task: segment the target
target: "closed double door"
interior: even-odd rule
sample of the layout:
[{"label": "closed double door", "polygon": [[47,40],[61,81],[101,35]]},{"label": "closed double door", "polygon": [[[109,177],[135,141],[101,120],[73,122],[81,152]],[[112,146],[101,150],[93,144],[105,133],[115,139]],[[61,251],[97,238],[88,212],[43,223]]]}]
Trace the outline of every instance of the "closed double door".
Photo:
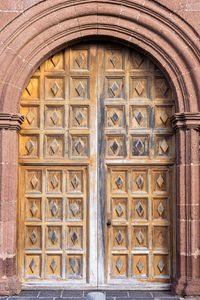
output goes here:
[{"label": "closed double door", "polygon": [[26,117],[19,135],[19,151],[18,272],[25,286],[36,286],[93,287],[105,288],[109,287],[122,288],[121,283],[130,289],[149,284],[151,288],[168,286],[173,272],[173,257],[174,253],[172,232],[174,209],[174,134],[169,120],[174,108],[173,96],[168,83],[158,68],[146,57],[135,50],[126,48],[120,45],[89,43],[67,48],[48,59],[36,70],[23,93],[20,105],[20,112]]}]

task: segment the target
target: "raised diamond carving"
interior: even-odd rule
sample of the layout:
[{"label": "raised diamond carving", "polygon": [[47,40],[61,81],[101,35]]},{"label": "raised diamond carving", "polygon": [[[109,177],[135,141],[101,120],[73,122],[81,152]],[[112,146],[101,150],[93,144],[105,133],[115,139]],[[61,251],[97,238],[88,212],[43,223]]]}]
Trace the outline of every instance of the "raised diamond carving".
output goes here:
[{"label": "raised diamond carving", "polygon": [[160,272],[161,273],[162,273],[165,266],[162,259],[160,259],[158,265],[157,266]]},{"label": "raised diamond carving", "polygon": [[123,208],[119,202],[118,205],[116,207],[116,211],[119,217],[121,217],[123,214]]},{"label": "raised diamond carving", "polygon": [[115,139],[113,143],[110,147],[114,154],[116,154],[117,151],[119,147],[119,145]]},{"label": "raised diamond carving", "polygon": [[58,185],[59,181],[56,175],[54,174],[52,179],[51,182],[53,188],[55,189]]},{"label": "raised diamond carving", "polygon": [[115,182],[118,188],[120,189],[122,187],[123,181],[120,175],[119,175]]},{"label": "raised diamond carving", "polygon": [[144,117],[143,116],[141,112],[140,111],[137,115],[136,117],[135,115],[135,118],[139,125],[140,125]]},{"label": "raised diamond carving", "polygon": [[142,245],[144,240],[144,237],[141,231],[140,230],[136,238],[139,244]]},{"label": "raised diamond carving", "polygon": [[136,183],[139,189],[142,189],[144,181],[144,179],[142,175],[139,175],[136,180]]},{"label": "raised diamond carving", "polygon": [[75,148],[78,154],[82,154],[81,153],[84,149],[84,145],[82,141],[83,140],[78,139],[80,140],[76,143]]},{"label": "raised diamond carving", "polygon": [[169,117],[165,111],[162,111],[161,115],[160,113],[160,118],[163,124],[166,125],[167,121]]},{"label": "raised diamond carving", "polygon": [[51,212],[54,217],[58,214],[58,207],[56,203],[54,201],[52,208],[51,207]]},{"label": "raised diamond carving", "polygon": [[161,93],[165,96],[166,92],[167,94],[168,89],[168,85],[167,85],[165,80],[162,80],[161,84],[160,85],[160,89]]},{"label": "raised diamond carving", "polygon": [[70,205],[70,209],[74,217],[76,216],[79,210],[79,205],[78,207],[77,203],[73,202],[75,203],[73,203]]},{"label": "raised diamond carving", "polygon": [[136,86],[135,89],[137,93],[139,96],[143,93],[144,89],[144,88],[143,84],[139,81]]},{"label": "raised diamond carving", "polygon": [[57,82],[55,81],[53,86],[51,88],[52,93],[54,97],[56,96],[60,88]]},{"label": "raised diamond carving", "polygon": [[159,143],[159,145],[160,147],[163,152],[163,153],[167,154],[166,153],[169,147],[165,139],[163,140]]},{"label": "raised diamond carving", "polygon": [[28,86],[27,84],[26,90],[29,95],[30,97],[33,89],[33,85],[31,81],[29,81]]},{"label": "raised diamond carving", "polygon": [[79,125],[81,125],[83,118],[83,116],[81,112],[79,112],[75,117],[75,118]]},{"label": "raised diamond carving", "polygon": [[35,115],[30,109],[28,113],[26,116],[27,122],[28,120],[28,122],[30,126],[35,118]]},{"label": "raised diamond carving", "polygon": [[135,147],[137,151],[139,154],[143,152],[144,150],[144,146],[143,142],[139,139],[135,145]]},{"label": "raised diamond carving", "polygon": [[73,273],[77,273],[79,265],[78,264],[76,259],[72,259],[74,260],[71,260],[70,264],[71,270],[72,268]]},{"label": "raised diamond carving", "polygon": [[83,53],[79,53],[79,55],[75,58],[75,62],[76,62],[79,68],[81,68],[82,65],[85,59],[85,55]]},{"label": "raised diamond carving", "polygon": [[35,269],[37,266],[36,261],[35,263],[34,257],[31,261],[30,265],[29,263],[30,270],[31,268],[32,273],[34,273]]},{"label": "raised diamond carving", "polygon": [[53,231],[51,238],[52,243],[55,244],[57,242],[58,238],[56,231]]},{"label": "raised diamond carving", "polygon": [[71,236],[71,239],[74,245],[75,244],[76,244],[78,240],[78,234],[76,232],[75,230]]},{"label": "raised diamond carving", "polygon": [[160,174],[157,179],[157,183],[160,188],[161,188],[164,182],[164,180],[162,176]]},{"label": "raised diamond carving", "polygon": [[119,60],[117,56],[112,56],[110,59],[110,61],[112,64],[114,68],[115,68]]},{"label": "raised diamond carving", "polygon": [[135,62],[138,68],[140,67],[144,59],[144,57],[140,54],[138,53],[135,57]]},{"label": "raised diamond carving", "polygon": [[83,94],[84,88],[83,84],[81,83],[83,82],[79,82],[79,83],[75,88],[76,91],[79,97]]},{"label": "raised diamond carving", "polygon": [[34,147],[34,144],[32,140],[30,139],[29,139],[25,146],[29,154],[33,151]]},{"label": "raised diamond carving", "polygon": [[33,217],[37,214],[38,208],[35,202],[34,201],[30,209],[31,213]]},{"label": "raised diamond carving", "polygon": [[34,189],[37,187],[38,181],[38,180],[35,174],[34,174],[30,181],[31,184]]},{"label": "raised diamond carving", "polygon": [[140,258],[136,266],[139,272],[141,273],[144,266],[144,265],[141,260]]},{"label": "raised diamond carving", "polygon": [[54,154],[58,151],[59,147],[59,145],[56,139],[54,139],[50,145],[50,147],[52,151]]},{"label": "raised diamond carving", "polygon": [[50,265],[51,268],[53,273],[55,273],[57,266],[57,265],[54,259],[53,259]]},{"label": "raised diamond carving", "polygon": [[116,237],[115,237],[119,245],[123,242],[123,237],[121,232],[119,231]]},{"label": "raised diamond carving", "polygon": [[116,112],[114,112],[111,118],[112,121],[114,125],[116,124],[119,118]]},{"label": "raised diamond carving", "polygon": [[160,202],[157,208],[158,213],[161,217],[162,216],[164,211],[164,207],[162,203],[163,202]]},{"label": "raised diamond carving", "polygon": [[119,257],[116,261],[116,267],[119,273],[121,272],[123,265],[123,264],[120,258]]},{"label": "raised diamond carving", "polygon": [[51,62],[54,67],[56,67],[58,64],[60,60],[59,56],[52,56],[50,59]]},{"label": "raised diamond carving", "polygon": [[78,186],[79,184],[79,181],[76,175],[75,174],[71,182],[75,190]]},{"label": "raised diamond carving", "polygon": [[136,207],[136,210],[138,214],[140,217],[144,214],[144,210],[141,202],[139,202]]},{"label": "raised diamond carving", "polygon": [[51,116],[52,117],[50,117],[54,125],[56,125],[57,124],[59,120],[59,116],[56,111],[55,109],[54,111]]},{"label": "raised diamond carving", "polygon": [[114,81],[114,82],[110,88],[111,91],[114,97],[116,97],[118,93],[120,88],[116,81]]},{"label": "raised diamond carving", "polygon": [[30,239],[33,245],[34,244],[37,242],[37,235],[35,231],[32,231],[30,238]]}]

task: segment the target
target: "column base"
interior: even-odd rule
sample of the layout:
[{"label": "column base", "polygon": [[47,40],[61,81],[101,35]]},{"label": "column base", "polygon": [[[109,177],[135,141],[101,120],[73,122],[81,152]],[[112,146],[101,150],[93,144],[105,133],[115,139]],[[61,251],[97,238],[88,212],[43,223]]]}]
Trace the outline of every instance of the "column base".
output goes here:
[{"label": "column base", "polygon": [[179,295],[188,296],[200,296],[200,278],[191,279],[183,278],[181,278],[177,279],[179,280],[175,279],[172,286],[172,290],[175,294]]},{"label": "column base", "polygon": [[12,295],[16,295],[20,293],[21,289],[21,283],[18,277],[16,276],[11,276],[7,277],[5,276],[1,278],[0,279],[0,295],[7,295],[5,296]]}]

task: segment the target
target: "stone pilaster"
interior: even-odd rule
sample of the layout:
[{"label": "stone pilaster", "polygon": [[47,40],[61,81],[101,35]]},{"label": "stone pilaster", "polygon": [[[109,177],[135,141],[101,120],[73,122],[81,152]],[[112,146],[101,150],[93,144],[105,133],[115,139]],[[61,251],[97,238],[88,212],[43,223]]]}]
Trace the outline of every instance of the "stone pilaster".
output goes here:
[{"label": "stone pilaster", "polygon": [[177,113],[171,118],[172,124],[176,131],[176,150],[177,164],[176,168],[177,172],[177,194],[176,198],[177,204],[177,269],[176,278],[174,279],[173,288],[177,294],[190,295],[200,295],[200,191],[199,150],[200,113]]},{"label": "stone pilaster", "polygon": [[7,295],[20,293],[21,285],[16,273],[16,238],[17,228],[16,224],[17,210],[17,180],[18,158],[18,136],[17,132],[21,129],[21,124],[24,120],[23,116],[16,114],[0,113],[0,242],[0,295]]}]

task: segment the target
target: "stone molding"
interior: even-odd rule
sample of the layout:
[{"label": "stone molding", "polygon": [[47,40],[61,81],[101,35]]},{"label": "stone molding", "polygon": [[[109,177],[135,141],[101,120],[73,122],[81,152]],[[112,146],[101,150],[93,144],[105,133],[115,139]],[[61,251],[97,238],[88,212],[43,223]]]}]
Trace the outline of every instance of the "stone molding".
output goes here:
[{"label": "stone molding", "polygon": [[19,131],[21,128],[21,124],[22,124],[24,120],[24,116],[19,114],[6,113],[0,112],[0,130],[4,129],[9,130],[14,130]]},{"label": "stone molding", "polygon": [[172,127],[175,129],[182,128],[187,130],[190,129],[194,129],[200,131],[200,115],[199,111],[198,113],[188,112],[184,112],[186,113],[176,113],[171,117]]}]

